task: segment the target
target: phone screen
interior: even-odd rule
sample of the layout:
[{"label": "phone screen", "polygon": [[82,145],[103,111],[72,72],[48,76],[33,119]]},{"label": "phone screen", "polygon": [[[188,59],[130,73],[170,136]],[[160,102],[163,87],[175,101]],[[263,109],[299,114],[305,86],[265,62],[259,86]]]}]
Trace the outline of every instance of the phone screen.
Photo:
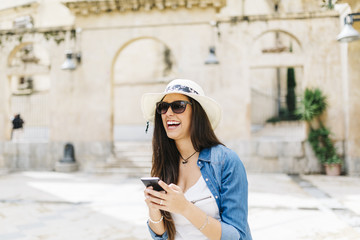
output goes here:
[{"label": "phone screen", "polygon": [[159,179],[160,180],[158,177],[144,177],[142,178],[141,179],[141,180],[144,184],[146,187],[152,186],[155,191],[164,191],[164,190],[158,183]]}]

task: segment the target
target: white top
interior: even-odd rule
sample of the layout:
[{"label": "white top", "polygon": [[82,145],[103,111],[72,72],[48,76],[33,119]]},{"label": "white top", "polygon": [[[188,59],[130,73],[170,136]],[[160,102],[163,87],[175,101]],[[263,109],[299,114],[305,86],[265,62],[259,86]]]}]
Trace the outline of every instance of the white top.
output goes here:
[{"label": "white top", "polygon": [[[203,211],[209,216],[214,218],[220,221],[219,210],[213,195],[207,186],[202,176],[201,176],[197,182],[190,188],[184,194],[186,199],[194,204]],[[176,230],[175,240],[207,240],[208,238],[204,235],[193,225],[186,218],[179,214],[171,214],[175,224]]]}]

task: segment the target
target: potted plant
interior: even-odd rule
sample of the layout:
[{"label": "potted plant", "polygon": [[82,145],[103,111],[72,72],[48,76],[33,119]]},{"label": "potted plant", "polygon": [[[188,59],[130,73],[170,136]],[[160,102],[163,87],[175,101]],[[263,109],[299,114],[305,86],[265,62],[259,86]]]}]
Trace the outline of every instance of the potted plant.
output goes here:
[{"label": "potted plant", "polygon": [[316,156],[320,162],[324,165],[325,169],[327,175],[340,175],[341,171],[341,166],[342,162],[341,158],[337,155],[335,146],[330,138],[331,131],[326,127],[325,127],[321,120],[321,116],[325,111],[327,107],[326,96],[324,96],[320,89],[316,88],[317,89],[305,89],[305,91],[301,106],[298,111],[304,121],[308,122],[309,130],[308,140]]},{"label": "potted plant", "polygon": [[341,165],[342,161],[338,155],[337,156],[336,150],[329,136],[330,134],[330,130],[321,124],[320,128],[315,129],[311,128],[309,133],[308,140],[316,156],[323,165],[324,165],[326,174],[329,175],[340,175],[341,171]]}]

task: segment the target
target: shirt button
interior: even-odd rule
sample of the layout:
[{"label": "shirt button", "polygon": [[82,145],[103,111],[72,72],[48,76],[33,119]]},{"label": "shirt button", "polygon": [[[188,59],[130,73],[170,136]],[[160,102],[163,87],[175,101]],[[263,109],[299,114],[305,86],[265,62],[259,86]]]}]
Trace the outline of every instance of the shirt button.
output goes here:
[{"label": "shirt button", "polygon": [[216,200],[218,197],[219,196],[215,196]]},{"label": "shirt button", "polygon": [[200,161],[197,163],[200,164]]},{"label": "shirt button", "polygon": [[206,178],[206,181],[208,181],[208,178]]}]

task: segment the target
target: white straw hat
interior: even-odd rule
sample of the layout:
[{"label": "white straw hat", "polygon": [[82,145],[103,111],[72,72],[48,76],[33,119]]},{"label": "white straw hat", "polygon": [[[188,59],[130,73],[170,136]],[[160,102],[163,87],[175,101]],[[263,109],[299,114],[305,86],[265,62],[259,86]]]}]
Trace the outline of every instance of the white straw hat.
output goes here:
[{"label": "white straw hat", "polygon": [[162,100],[165,95],[172,93],[177,93],[185,95],[190,97],[197,101],[202,107],[205,111],[214,130],[217,127],[220,121],[222,112],[220,105],[216,101],[209,97],[205,96],[203,89],[199,85],[193,81],[185,79],[175,79],[168,84],[163,93],[147,93],[142,96],[141,102],[141,106],[144,118],[149,121],[154,122],[155,113],[156,107],[156,103]]}]

